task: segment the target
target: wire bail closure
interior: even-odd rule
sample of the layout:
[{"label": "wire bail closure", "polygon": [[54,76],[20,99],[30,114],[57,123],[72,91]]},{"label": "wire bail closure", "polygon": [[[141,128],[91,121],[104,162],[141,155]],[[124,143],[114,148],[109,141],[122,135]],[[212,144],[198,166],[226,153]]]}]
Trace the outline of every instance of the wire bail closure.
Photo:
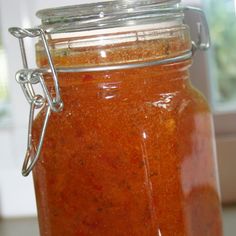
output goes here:
[{"label": "wire bail closure", "polygon": [[[20,70],[16,73],[16,80],[20,85],[27,100],[30,105],[30,111],[28,127],[28,134],[27,149],[25,158],[22,169],[22,175],[27,177],[32,170],[40,156],[48,122],[51,112],[58,112],[62,111],[63,107],[63,103],[61,98],[57,75],[52,59],[47,42],[45,33],[42,29],[38,28],[32,29],[24,29],[16,27],[8,29],[10,30],[8,31],[14,36],[19,39],[19,41],[24,69]],[[56,96],[52,97],[48,90],[43,77],[42,73],[36,69],[35,70],[29,69],[26,54],[24,43],[24,38],[29,37],[33,38],[40,37],[43,43],[45,51],[47,55],[48,61],[53,79]],[[42,129],[38,145],[35,151],[32,142],[32,130],[35,110],[43,107],[47,106],[45,118]],[[32,86],[39,83],[41,85],[44,95],[35,94],[34,87]]]},{"label": "wire bail closure", "polygon": [[[198,37],[196,41],[192,41],[192,49],[184,54],[171,58],[161,59],[148,62],[108,66],[85,67],[81,68],[80,67],[72,68],[59,68],[55,69],[49,49],[46,37],[47,32],[40,28],[22,29],[24,28],[14,27],[10,28],[9,31],[12,35],[19,39],[19,41],[24,69],[20,70],[16,73],[16,80],[20,85],[27,100],[30,105],[30,110],[28,128],[28,134],[27,149],[25,158],[22,169],[22,176],[28,176],[33,169],[39,158],[42,148],[47,126],[51,112],[57,113],[62,111],[63,107],[63,102],[61,98],[57,72],[63,73],[76,72],[91,72],[109,70],[116,70],[137,68],[149,66],[160,65],[168,63],[174,63],[180,61],[189,59],[194,55],[197,50],[205,51],[209,48],[211,43],[208,25],[205,14],[201,9],[193,7],[184,7],[180,9],[185,12],[190,11],[194,12],[200,16],[200,22],[197,22],[197,27]],[[34,38],[38,37],[42,40],[49,64],[49,69],[29,69],[26,54],[24,43],[24,38],[27,37]],[[32,140],[32,130],[35,110],[46,107],[46,112],[38,145],[36,149],[33,147]],[[45,73],[51,73],[53,79],[56,96],[52,97],[46,86],[43,75]],[[33,85],[40,83],[44,94],[42,95],[34,93]]]}]

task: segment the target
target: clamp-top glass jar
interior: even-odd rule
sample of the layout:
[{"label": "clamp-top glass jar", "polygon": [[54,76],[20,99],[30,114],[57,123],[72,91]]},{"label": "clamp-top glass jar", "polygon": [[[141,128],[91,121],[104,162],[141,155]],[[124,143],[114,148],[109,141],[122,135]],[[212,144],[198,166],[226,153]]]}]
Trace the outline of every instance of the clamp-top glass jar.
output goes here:
[{"label": "clamp-top glass jar", "polygon": [[[189,70],[193,53],[198,49],[207,49],[209,45],[208,31],[204,15],[199,9],[181,7],[178,1],[162,0],[113,1],[51,9],[39,11],[37,15],[42,19],[42,26],[32,29],[11,28],[10,32],[20,40],[24,69],[17,72],[17,78],[31,106],[27,155],[23,167],[23,175],[28,175],[33,170],[41,236],[158,236],[214,236],[222,236],[220,201],[218,188],[212,120],[208,105],[200,93],[193,88],[189,80]],[[38,68],[33,70],[28,69],[23,37],[40,37],[36,49]],[[195,11],[199,16],[199,42],[191,42],[188,26],[182,23],[185,10]],[[38,83],[43,87],[43,95],[35,94],[33,86]],[[34,120],[34,109],[40,109],[38,115]]]}]

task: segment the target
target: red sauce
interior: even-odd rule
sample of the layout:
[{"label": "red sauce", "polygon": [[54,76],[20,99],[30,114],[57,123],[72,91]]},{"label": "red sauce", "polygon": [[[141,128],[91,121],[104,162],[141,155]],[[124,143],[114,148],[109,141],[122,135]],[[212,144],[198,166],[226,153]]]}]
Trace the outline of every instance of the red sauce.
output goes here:
[{"label": "red sauce", "polygon": [[[190,84],[188,71],[191,61],[184,61],[179,63],[135,69],[84,73],[60,73],[59,79],[64,107],[63,112],[51,116],[48,126],[42,153],[34,171],[34,177],[41,236],[188,236],[222,236],[220,202],[216,179],[214,140],[211,115],[206,101]],[[127,61],[139,58],[149,60],[158,54],[166,57],[189,47],[190,43],[189,39],[177,38],[158,41],[149,41],[130,45],[121,50],[116,47],[107,49],[107,56],[101,64]],[[68,48],[67,54],[54,54],[54,63],[59,66],[99,64],[99,53],[102,48],[93,48],[89,51],[72,53]],[[45,113],[44,109],[38,116],[34,123],[35,143],[38,139]],[[38,62],[40,66],[45,66],[47,62],[44,56],[38,53]],[[53,90],[51,82],[47,85]]]}]

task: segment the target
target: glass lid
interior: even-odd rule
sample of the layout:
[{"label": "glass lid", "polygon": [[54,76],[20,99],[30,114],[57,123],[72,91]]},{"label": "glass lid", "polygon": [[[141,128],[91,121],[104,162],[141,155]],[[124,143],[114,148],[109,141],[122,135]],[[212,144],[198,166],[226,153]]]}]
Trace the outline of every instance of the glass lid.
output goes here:
[{"label": "glass lid", "polygon": [[49,33],[71,32],[89,30],[109,28],[155,23],[166,21],[168,21],[168,19],[179,18],[182,14],[179,4],[181,0],[118,0],[114,1],[108,1],[92,3],[88,4],[76,5],[54,8],[40,10],[36,14],[42,21],[41,27]]}]

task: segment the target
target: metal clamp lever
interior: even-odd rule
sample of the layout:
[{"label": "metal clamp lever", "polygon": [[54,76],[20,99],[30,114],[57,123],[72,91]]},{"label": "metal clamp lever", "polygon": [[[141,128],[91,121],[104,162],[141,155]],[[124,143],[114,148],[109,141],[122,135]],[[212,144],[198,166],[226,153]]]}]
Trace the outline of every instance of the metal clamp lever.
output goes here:
[{"label": "metal clamp lever", "polygon": [[[55,70],[52,59],[47,42],[45,34],[43,30],[39,28],[31,29],[23,29],[15,27],[8,30],[14,36],[19,39],[20,46],[23,64],[24,69],[21,70],[16,73],[16,80],[20,85],[26,98],[30,105],[30,111],[28,129],[28,136],[27,149],[25,158],[22,169],[22,176],[28,176],[32,170],[36,163],[39,157],[41,151],[46,130],[51,111],[56,112],[60,112],[63,108],[63,103],[61,99],[60,92],[56,70]],[[44,80],[42,72],[38,70],[32,70],[28,68],[28,64],[23,39],[27,37],[40,37],[43,43],[52,75],[56,96],[52,97],[48,90]],[[35,151],[32,142],[32,129],[35,110],[44,107],[42,106],[47,106],[46,112],[45,119],[43,124],[38,146]],[[36,95],[32,85],[40,83],[43,91],[43,96],[38,94]]]},{"label": "metal clamp lever", "polygon": [[[35,109],[39,108],[38,107],[37,103],[43,98],[38,94],[32,102],[30,108],[30,112],[28,128],[28,132],[27,151],[25,157],[25,158],[22,169],[22,175],[27,177],[32,170],[39,158],[41,151],[45,134],[46,133],[46,129],[51,112],[50,106],[47,106],[47,110],[46,113],[45,118],[42,129],[38,146],[36,150],[35,151],[32,142],[32,131],[34,116]],[[30,161],[31,159],[31,163]]]}]

